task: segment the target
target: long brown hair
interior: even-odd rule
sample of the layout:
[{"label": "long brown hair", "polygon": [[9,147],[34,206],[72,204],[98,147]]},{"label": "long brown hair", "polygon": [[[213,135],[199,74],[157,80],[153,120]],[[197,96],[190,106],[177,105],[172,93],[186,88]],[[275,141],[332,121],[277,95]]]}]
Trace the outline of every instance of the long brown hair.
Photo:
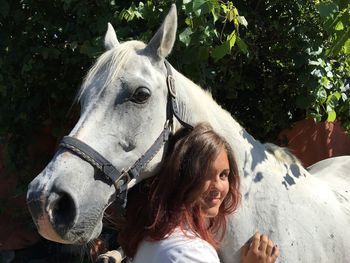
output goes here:
[{"label": "long brown hair", "polygon": [[[129,193],[125,220],[119,233],[118,240],[127,256],[131,258],[135,255],[138,246],[143,239],[152,240],[162,240],[177,227],[183,230],[188,229],[218,249],[226,228],[227,216],[236,210],[240,199],[239,186],[239,178],[237,168],[232,149],[223,137],[219,135],[207,124],[202,123],[196,126],[191,131],[181,130],[175,134],[173,142],[164,161],[157,174],[135,186]],[[209,219],[209,224],[201,210],[200,199],[206,175],[222,149],[226,150],[229,162],[230,171],[229,176],[229,191],[222,203],[217,216]]]}]

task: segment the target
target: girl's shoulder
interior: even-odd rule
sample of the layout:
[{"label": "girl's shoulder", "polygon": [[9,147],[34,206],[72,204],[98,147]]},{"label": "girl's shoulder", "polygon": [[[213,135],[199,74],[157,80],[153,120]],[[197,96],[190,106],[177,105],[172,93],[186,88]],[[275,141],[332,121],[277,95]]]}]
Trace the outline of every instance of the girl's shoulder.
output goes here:
[{"label": "girl's shoulder", "polygon": [[159,241],[143,241],[140,245],[134,260],[135,263],[142,262],[147,259],[147,262],[158,263],[170,263],[174,262],[181,263],[189,262],[208,263],[218,263],[220,262],[217,254],[214,248],[207,242],[198,237],[193,233],[189,231],[183,231],[179,229],[174,229],[176,230],[164,239]]}]

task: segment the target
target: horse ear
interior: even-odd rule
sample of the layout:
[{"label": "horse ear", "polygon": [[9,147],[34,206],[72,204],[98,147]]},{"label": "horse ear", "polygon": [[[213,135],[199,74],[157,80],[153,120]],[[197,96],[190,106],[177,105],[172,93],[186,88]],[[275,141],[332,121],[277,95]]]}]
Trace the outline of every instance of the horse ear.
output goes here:
[{"label": "horse ear", "polygon": [[115,31],[113,27],[109,22],[108,24],[108,28],[105,37],[104,41],[104,45],[107,50],[109,50],[115,47],[119,44],[119,40],[118,42],[117,37]]},{"label": "horse ear", "polygon": [[145,51],[155,58],[157,60],[162,60],[167,57],[170,53],[173,47],[176,38],[177,22],[177,16],[176,5],[172,4],[171,8],[165,19],[163,23],[151,40],[146,47]]}]

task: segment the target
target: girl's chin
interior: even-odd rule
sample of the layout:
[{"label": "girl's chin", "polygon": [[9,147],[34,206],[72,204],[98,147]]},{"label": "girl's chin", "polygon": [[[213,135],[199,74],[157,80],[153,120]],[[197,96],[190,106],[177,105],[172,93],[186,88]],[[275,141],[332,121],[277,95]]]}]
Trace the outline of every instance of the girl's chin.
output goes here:
[{"label": "girl's chin", "polygon": [[219,208],[215,207],[214,207],[204,210],[205,217],[209,218],[213,218],[213,217],[217,216],[218,212],[219,212]]}]

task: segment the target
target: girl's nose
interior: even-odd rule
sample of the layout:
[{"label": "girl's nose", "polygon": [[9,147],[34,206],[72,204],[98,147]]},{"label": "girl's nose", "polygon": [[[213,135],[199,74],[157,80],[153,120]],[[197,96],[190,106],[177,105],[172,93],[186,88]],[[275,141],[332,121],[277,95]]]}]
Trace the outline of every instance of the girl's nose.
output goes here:
[{"label": "girl's nose", "polygon": [[223,183],[217,175],[215,178],[214,177],[211,183],[212,188],[213,186],[213,189],[221,190],[222,186],[223,188]]}]

